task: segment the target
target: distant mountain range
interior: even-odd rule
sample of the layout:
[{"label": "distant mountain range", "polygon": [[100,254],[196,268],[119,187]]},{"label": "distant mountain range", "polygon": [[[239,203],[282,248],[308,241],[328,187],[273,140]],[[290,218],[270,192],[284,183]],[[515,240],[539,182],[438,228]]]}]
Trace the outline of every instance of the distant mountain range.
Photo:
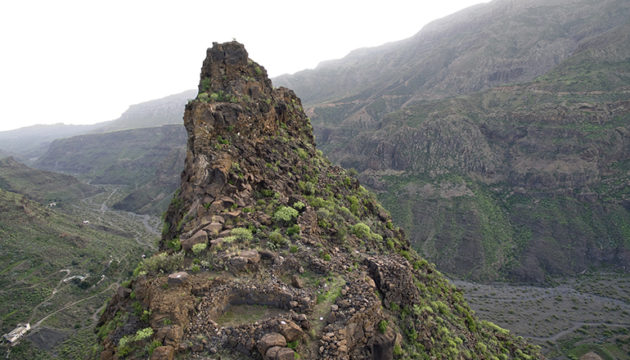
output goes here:
[{"label": "distant mountain range", "polygon": [[[196,95],[196,91],[192,90],[131,106],[119,119],[90,125],[38,125],[0,133],[0,157],[12,155],[23,162],[40,169],[76,175],[85,181],[97,184],[127,185],[127,196],[113,206],[118,209],[144,213],[159,214],[164,211],[169,202],[173,192],[179,184],[179,175],[183,167],[186,137],[182,122],[184,104]],[[41,181],[45,181],[50,176],[43,176]],[[54,182],[47,187],[54,187]]]},{"label": "distant mountain range", "polygon": [[473,7],[431,23],[412,38],[376,48],[359,50],[340,60],[325,63],[314,69],[275,79],[275,84],[292,87],[308,106],[318,144],[333,161],[358,170],[363,181],[380,191],[380,198],[402,226],[409,231],[414,246],[444,271],[473,279],[509,278],[528,281],[543,281],[548,274],[571,274],[595,267],[623,268],[630,259],[630,251],[628,165],[630,137],[630,2],[617,0],[593,1],[576,0],[522,1],[499,0]]},{"label": "distant mountain range", "polygon": [[50,144],[55,140],[86,134],[101,133],[142,128],[147,128],[173,124],[182,124],[183,112],[183,105],[190,99],[196,97],[196,91],[190,90],[180,93],[130,106],[118,119],[89,125],[67,125],[63,124],[45,125],[36,125],[13,130],[0,132],[0,154],[13,155],[27,162],[33,162],[47,151]]},{"label": "distant mountain range", "polygon": [[[319,147],[335,162],[358,170],[361,180],[377,192],[398,223],[409,231],[413,246],[446,272],[474,279],[511,279],[540,282],[549,274],[570,274],[593,268],[622,268],[630,258],[628,170],[630,67],[630,3],[620,0],[590,1],[582,0],[499,0],[480,4],[431,23],[409,39],[374,48],[356,50],[345,58],[322,63],[315,69],[275,78],[273,83],[294,89],[307,106]],[[73,173],[95,183],[128,184],[130,196],[117,206],[130,210],[160,213],[179,181],[185,138],[183,127],[147,128],[154,125],[181,124],[183,106],[196,92],[191,91],[133,106],[120,119],[90,128],[61,127],[62,131],[43,131],[36,127],[0,133],[0,149],[45,169]],[[85,136],[54,141],[80,133]]]}]

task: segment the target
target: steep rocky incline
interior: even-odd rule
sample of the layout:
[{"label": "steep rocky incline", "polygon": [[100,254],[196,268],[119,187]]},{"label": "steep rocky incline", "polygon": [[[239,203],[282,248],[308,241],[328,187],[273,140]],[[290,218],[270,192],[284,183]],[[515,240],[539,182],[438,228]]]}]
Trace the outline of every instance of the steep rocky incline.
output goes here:
[{"label": "steep rocky incline", "polygon": [[394,227],[389,216],[371,194],[341,168],[331,165],[314,146],[311,127],[296,94],[285,88],[273,88],[264,68],[250,60],[242,44],[231,42],[212,46],[202,67],[198,97],[187,104],[184,119],[189,138],[181,189],[174,197],[166,215],[159,253],[140,263],[127,287],[120,287],[101,317],[99,331],[104,348],[101,359],[118,357],[162,359],[184,358],[325,359],[459,358],[463,359],[514,358],[542,358],[536,349],[493,324],[476,319],[463,297],[436,269],[411,250],[402,230]]},{"label": "steep rocky incline", "polygon": [[441,100],[413,102],[400,111],[384,116],[380,129],[356,132],[351,135],[340,131],[336,134],[331,158],[342,165],[356,167],[361,173],[361,179],[379,192],[385,206],[392,209],[394,218],[411,232],[412,243],[442,270],[461,276],[489,280],[504,277],[542,283],[547,275],[575,274],[590,268],[624,268],[630,258],[630,235],[625,226],[630,220],[628,189],[628,154],[630,150],[630,105],[627,94],[630,88],[630,25],[626,25],[583,44],[565,63],[532,82],[501,87],[469,95]]},{"label": "steep rocky incline", "polygon": [[[413,247],[448,274],[482,281],[505,280],[544,282],[546,277],[579,273],[589,269],[624,269],[630,258],[628,178],[630,62],[630,2],[625,1],[541,0],[497,1],[479,5],[430,24],[412,39],[365,51],[314,70],[280,80],[297,88],[297,93],[306,98],[319,147],[336,164],[357,169],[361,180],[377,193],[398,224],[407,228]],[[324,88],[338,82],[343,90],[325,99],[307,89]],[[362,80],[343,85],[344,73]]]}]

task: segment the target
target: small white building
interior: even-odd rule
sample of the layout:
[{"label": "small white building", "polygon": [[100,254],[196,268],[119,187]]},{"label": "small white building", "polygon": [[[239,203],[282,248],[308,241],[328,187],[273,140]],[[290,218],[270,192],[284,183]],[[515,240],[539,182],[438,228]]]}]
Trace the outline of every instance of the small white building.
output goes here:
[{"label": "small white building", "polygon": [[15,345],[19,339],[27,333],[31,328],[29,323],[23,324],[24,323],[19,323],[16,328],[7,334],[3,336],[11,345]]}]

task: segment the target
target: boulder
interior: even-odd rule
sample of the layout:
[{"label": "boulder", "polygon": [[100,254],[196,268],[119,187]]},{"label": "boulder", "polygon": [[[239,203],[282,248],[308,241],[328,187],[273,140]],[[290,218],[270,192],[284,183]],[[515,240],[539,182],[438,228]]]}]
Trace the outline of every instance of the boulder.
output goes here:
[{"label": "boulder", "polygon": [[208,239],[207,233],[203,230],[199,230],[192,236],[190,238],[181,240],[181,244],[182,248],[186,251],[191,251],[192,247],[196,244],[203,243],[207,243]]},{"label": "boulder", "polygon": [[217,235],[223,228],[223,224],[219,222],[213,222],[205,227],[204,226],[204,230],[206,230],[212,234],[213,234]]},{"label": "boulder", "polygon": [[252,264],[256,264],[260,262],[261,257],[257,250],[248,250],[240,252],[240,256],[246,259],[248,263]]},{"label": "boulder", "polygon": [[275,360],[291,360],[295,359],[295,354],[293,350],[285,347],[286,348],[282,348],[277,352]]},{"label": "boulder", "polygon": [[275,333],[268,333],[263,336],[257,343],[257,347],[259,351],[262,355],[266,355],[268,349],[275,346],[284,347],[287,345],[286,339],[283,335],[273,332]]},{"label": "boulder", "polygon": [[592,352],[589,352],[580,357],[579,360],[602,360],[602,358],[597,354],[591,351]]},{"label": "boulder", "polygon": [[296,288],[301,289],[304,287],[304,283],[302,279],[297,275],[293,275],[291,278],[291,285]]},{"label": "boulder", "polygon": [[169,275],[168,278],[168,285],[171,286],[177,286],[183,284],[188,280],[189,275],[187,272],[181,271],[183,272],[177,272]]},{"label": "boulder", "polygon": [[103,351],[102,351],[100,355],[100,360],[110,360],[114,359],[114,356],[115,354],[113,349],[107,349]]},{"label": "boulder", "polygon": [[300,339],[304,334],[304,333],[300,326],[299,326],[292,321],[282,321],[279,327],[281,334],[285,337],[286,341],[291,342]]},{"label": "boulder", "polygon": [[264,358],[266,359],[273,360],[271,359],[275,360],[279,351],[284,348],[277,346],[272,346],[274,347],[270,347],[266,352]]},{"label": "boulder", "polygon": [[217,215],[213,215],[211,219],[212,221],[210,222],[214,223],[218,223],[223,224],[225,223],[225,219],[221,216]]}]

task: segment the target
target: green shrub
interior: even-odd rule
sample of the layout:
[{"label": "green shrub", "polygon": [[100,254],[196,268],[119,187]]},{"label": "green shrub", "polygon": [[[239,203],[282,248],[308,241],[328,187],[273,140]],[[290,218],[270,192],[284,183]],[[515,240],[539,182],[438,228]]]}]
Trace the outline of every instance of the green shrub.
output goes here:
[{"label": "green shrub", "polygon": [[378,324],[378,326],[379,332],[384,333],[387,331],[388,323],[388,321],[386,320],[381,320]]},{"label": "green shrub", "polygon": [[298,201],[293,204],[293,208],[299,211],[305,208],[305,204],[303,202],[299,201]]},{"label": "green shrub", "polygon": [[206,92],[210,89],[211,83],[211,79],[209,78],[205,78],[201,80],[201,90],[202,92]]},{"label": "green shrub", "polygon": [[302,192],[306,195],[311,195],[315,194],[315,188],[316,190],[315,184],[311,183],[313,182],[298,181],[298,186]]},{"label": "green shrub", "polygon": [[287,239],[281,234],[279,230],[275,230],[269,234],[268,237],[270,241],[269,241],[267,246],[271,249],[274,250],[280,248],[285,247],[288,243]]},{"label": "green shrub", "polygon": [[230,143],[228,139],[222,139],[224,138],[220,135],[218,135],[217,138],[217,140],[220,144],[229,145]]},{"label": "green shrub", "polygon": [[242,241],[249,241],[253,240],[253,236],[252,231],[246,228],[244,228],[238,227],[240,228],[235,228],[231,230],[231,235]]},{"label": "green shrub", "polygon": [[382,242],[383,238],[380,234],[375,233],[371,233],[373,234],[370,234],[370,239],[377,242]]},{"label": "green shrub", "polygon": [[153,329],[150,327],[148,327],[137,331],[134,340],[136,341],[140,341],[152,336],[153,334]]},{"label": "green shrub", "polygon": [[350,209],[353,214],[358,216],[359,214],[359,200],[356,196],[352,195],[346,197],[350,204]]},{"label": "green shrub", "polygon": [[133,342],[141,341],[152,336],[153,334],[153,329],[149,327],[142,329],[137,331],[135,335],[128,335],[123,337],[119,340],[118,347],[118,355],[122,357],[128,355],[132,350],[131,346]]},{"label": "green shrub", "polygon": [[179,251],[181,248],[181,243],[179,238],[175,238],[167,242],[167,246],[172,249],[176,251]]},{"label": "green shrub", "polygon": [[205,243],[197,243],[199,244],[194,244],[192,247],[192,251],[195,255],[199,255],[202,252],[207,248],[207,244]]},{"label": "green shrub", "polygon": [[235,241],[236,239],[237,241],[237,237],[235,236],[229,236],[224,238],[223,239],[223,243],[229,244]]},{"label": "green shrub", "polygon": [[263,197],[274,197],[275,193],[273,190],[269,189],[262,189],[261,188],[260,193]]},{"label": "green shrub", "polygon": [[298,211],[293,208],[285,206],[282,206],[274,213],[273,218],[276,221],[281,222],[288,223],[292,222],[295,218],[297,218],[299,214]]},{"label": "green shrub", "polygon": [[149,258],[145,259],[142,263],[140,267],[141,270],[151,273],[164,272],[170,273],[179,268],[183,265],[184,257],[184,253],[178,253],[170,255],[166,253],[159,253]]},{"label": "green shrub", "polygon": [[293,225],[287,229],[287,234],[288,236],[299,235],[301,230],[301,229],[299,224],[295,224]]},{"label": "green shrub", "polygon": [[352,226],[352,232],[358,237],[362,239],[363,239],[370,235],[371,233],[370,227],[361,222],[356,224]]},{"label": "green shrub", "polygon": [[298,148],[297,151],[298,156],[303,160],[306,160],[308,158],[308,154],[304,149],[300,148]]},{"label": "green shrub", "polygon": [[200,101],[204,102],[208,102],[209,100],[209,96],[207,92],[203,92],[199,94],[198,93],[197,99]]}]

